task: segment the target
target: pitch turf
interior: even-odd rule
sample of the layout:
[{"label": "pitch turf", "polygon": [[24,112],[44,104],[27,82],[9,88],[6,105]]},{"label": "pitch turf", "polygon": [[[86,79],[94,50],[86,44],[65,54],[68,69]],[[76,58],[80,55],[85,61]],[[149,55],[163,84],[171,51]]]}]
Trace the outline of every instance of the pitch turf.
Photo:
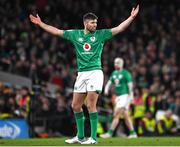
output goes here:
[{"label": "pitch turf", "polygon": [[[118,137],[114,138],[106,139],[98,138],[98,144],[92,146],[180,146],[180,137],[157,137],[141,138],[133,139],[121,138],[117,138]],[[68,146],[69,144],[64,143],[64,140],[67,138],[49,138],[45,139],[36,138],[32,139],[0,139],[0,146]],[[78,146],[83,146],[79,144],[73,144],[73,145],[69,145],[71,146],[75,145]]]}]

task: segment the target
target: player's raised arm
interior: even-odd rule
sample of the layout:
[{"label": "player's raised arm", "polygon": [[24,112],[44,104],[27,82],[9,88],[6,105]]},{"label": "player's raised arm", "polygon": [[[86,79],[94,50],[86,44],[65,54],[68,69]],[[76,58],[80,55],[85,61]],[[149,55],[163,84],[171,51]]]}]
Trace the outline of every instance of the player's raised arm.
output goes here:
[{"label": "player's raised arm", "polygon": [[131,23],[137,15],[139,11],[139,5],[137,5],[137,7],[132,9],[131,14],[128,18],[119,25],[118,26],[111,29],[112,30],[112,34],[113,36],[125,30]]},{"label": "player's raised arm", "polygon": [[61,30],[55,27],[48,25],[41,21],[41,19],[38,15],[34,16],[30,14],[29,17],[32,23],[33,23],[39,26],[46,31],[54,35],[59,36],[63,36],[63,30]]}]

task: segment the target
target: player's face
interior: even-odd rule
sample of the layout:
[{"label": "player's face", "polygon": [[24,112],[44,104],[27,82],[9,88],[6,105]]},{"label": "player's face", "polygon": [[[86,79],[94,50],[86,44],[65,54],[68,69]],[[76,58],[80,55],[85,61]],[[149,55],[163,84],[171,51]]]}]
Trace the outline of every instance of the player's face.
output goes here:
[{"label": "player's face", "polygon": [[117,70],[122,70],[123,66],[123,60],[118,58],[117,57],[114,61],[114,68]]},{"label": "player's face", "polygon": [[97,19],[93,19],[95,20],[86,20],[84,23],[86,29],[90,32],[94,32],[96,30],[97,26]]},{"label": "player's face", "polygon": [[114,62],[114,67],[116,70],[120,70],[121,68],[119,64],[119,63]]}]

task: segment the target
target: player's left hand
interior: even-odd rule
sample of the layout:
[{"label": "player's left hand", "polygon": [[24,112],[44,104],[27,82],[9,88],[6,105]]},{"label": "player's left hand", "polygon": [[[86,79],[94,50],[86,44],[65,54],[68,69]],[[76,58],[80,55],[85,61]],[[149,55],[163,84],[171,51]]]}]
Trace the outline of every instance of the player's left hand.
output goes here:
[{"label": "player's left hand", "polygon": [[31,13],[29,16],[29,17],[32,23],[37,24],[35,25],[40,25],[42,23],[41,19],[38,14],[35,16],[34,17]]},{"label": "player's left hand", "polygon": [[139,6],[138,4],[136,8],[133,7],[132,11],[131,12],[131,17],[134,18],[136,17],[139,11]]}]

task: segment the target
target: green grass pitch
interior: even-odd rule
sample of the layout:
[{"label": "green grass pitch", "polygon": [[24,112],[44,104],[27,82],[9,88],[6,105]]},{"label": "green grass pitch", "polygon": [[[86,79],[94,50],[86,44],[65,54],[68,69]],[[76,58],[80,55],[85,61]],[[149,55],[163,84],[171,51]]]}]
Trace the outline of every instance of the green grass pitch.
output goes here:
[{"label": "green grass pitch", "polygon": [[[116,137],[115,138],[111,138],[107,139],[98,138],[98,144],[92,146],[180,146],[180,137],[151,137],[147,138],[143,137],[135,139],[120,138]],[[50,138],[44,139],[39,138],[25,139],[0,139],[0,146],[74,146],[74,145],[78,146],[82,146],[82,145],[78,144],[71,144],[71,145],[64,143],[64,140],[68,138],[60,137],[62,138]]]}]

